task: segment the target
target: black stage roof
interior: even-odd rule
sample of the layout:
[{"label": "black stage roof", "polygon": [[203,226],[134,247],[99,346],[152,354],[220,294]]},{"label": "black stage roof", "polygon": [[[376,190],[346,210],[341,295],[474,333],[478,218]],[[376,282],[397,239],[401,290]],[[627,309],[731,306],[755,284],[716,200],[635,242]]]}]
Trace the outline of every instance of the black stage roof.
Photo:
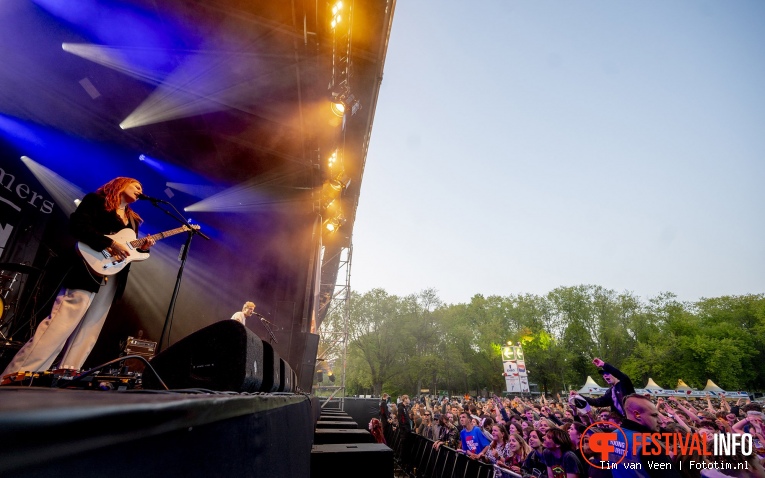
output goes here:
[{"label": "black stage roof", "polygon": [[[3,251],[2,262],[22,262],[36,245],[34,264],[41,268],[61,246],[60,234],[70,205],[50,188],[59,182],[88,192],[116,176],[133,176],[143,182],[145,194],[165,199],[201,226],[211,240],[193,239],[171,323],[170,344],[217,320],[227,319],[249,299],[275,324],[275,348],[297,368],[313,321],[318,321],[337,280],[337,250],[349,246],[395,4],[395,0],[347,0],[333,18],[334,2],[291,0],[246,1],[138,0],[22,0],[0,4],[0,160],[5,177],[0,192],[7,202],[21,199],[15,187],[22,182],[56,204],[52,211],[40,211],[40,204],[22,205],[24,217],[40,216],[45,228],[32,227],[34,238],[13,235]],[[113,311],[87,366],[115,357],[119,342],[142,331],[146,339],[159,340],[180,268],[177,258],[184,234],[161,242],[148,261],[133,265],[126,296]],[[155,233],[178,226],[168,215],[142,201],[134,207],[146,220],[141,232]],[[340,119],[329,110],[331,94],[344,98],[349,109],[356,99],[361,109]],[[40,304],[15,318],[12,333],[29,320],[36,323],[48,313]],[[346,221],[335,234],[322,233],[323,225],[340,213]],[[328,206],[332,182],[346,186],[335,204]],[[262,337],[268,338],[260,320],[247,325]],[[27,156],[42,168],[34,174],[20,156]],[[341,162],[329,168],[327,160],[337,148]]]}]

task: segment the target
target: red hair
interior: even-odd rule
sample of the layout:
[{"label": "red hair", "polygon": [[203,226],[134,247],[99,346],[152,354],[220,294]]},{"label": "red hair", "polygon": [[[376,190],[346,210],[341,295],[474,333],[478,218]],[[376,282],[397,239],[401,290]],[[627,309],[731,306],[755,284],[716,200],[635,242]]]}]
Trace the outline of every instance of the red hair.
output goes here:
[{"label": "red hair", "polygon": [[[106,211],[116,211],[120,205],[122,192],[132,183],[136,183],[141,184],[138,180],[126,177],[117,177],[98,188],[97,193],[103,195],[105,198]],[[129,221],[132,219],[135,223],[139,224],[143,222],[142,218],[129,207],[129,205],[125,205],[125,214]]]},{"label": "red hair", "polygon": [[386,444],[382,429],[382,425],[379,419],[373,418],[370,423],[369,426],[371,434],[374,436],[376,442],[379,443]]}]

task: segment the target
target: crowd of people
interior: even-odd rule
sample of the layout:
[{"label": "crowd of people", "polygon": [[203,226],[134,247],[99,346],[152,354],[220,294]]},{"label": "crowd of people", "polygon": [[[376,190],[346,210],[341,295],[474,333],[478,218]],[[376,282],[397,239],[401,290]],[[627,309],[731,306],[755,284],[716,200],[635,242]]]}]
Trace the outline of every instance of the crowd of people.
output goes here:
[{"label": "crowd of people", "polygon": [[[402,394],[394,404],[385,393],[380,403],[380,415],[371,425],[382,431],[376,435],[378,443],[388,441],[395,429],[404,434],[402,449],[406,452],[406,435],[417,434],[432,440],[434,449],[446,446],[472,459],[485,461],[524,478],[657,478],[717,478],[750,476],[765,478],[765,430],[761,403],[740,399],[733,402],[724,398],[707,396],[705,400],[692,401],[677,397],[662,398],[636,394],[629,378],[614,367],[598,359],[593,360],[610,387],[602,397],[583,397],[572,391],[570,396],[550,398],[498,397],[476,399],[469,397],[435,399],[420,397],[414,401]],[[728,456],[708,456],[698,453],[682,453],[657,439],[633,446],[634,436],[642,433],[670,433],[697,437],[711,443],[715,434],[751,434],[752,452],[747,455],[740,450]],[[590,437],[597,433],[608,433],[618,429],[628,443],[622,455],[610,458],[617,466],[602,461],[602,455],[590,447]],[[651,453],[640,453],[641,447],[651,447]]]}]

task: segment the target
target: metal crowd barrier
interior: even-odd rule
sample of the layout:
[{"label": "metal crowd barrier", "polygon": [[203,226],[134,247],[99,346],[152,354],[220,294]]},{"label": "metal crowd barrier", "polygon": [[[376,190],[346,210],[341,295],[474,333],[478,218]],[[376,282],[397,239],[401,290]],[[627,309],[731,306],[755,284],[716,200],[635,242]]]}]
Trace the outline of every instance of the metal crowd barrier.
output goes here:
[{"label": "metal crowd barrier", "polygon": [[[492,478],[499,476],[510,478],[522,478],[516,474],[493,465],[469,459],[466,455],[446,446],[441,445],[437,450],[433,448],[434,441],[413,433],[408,433],[397,430],[385,437],[394,453],[394,462],[397,474],[404,475],[410,478]],[[496,475],[496,469],[502,470],[507,475]]]}]

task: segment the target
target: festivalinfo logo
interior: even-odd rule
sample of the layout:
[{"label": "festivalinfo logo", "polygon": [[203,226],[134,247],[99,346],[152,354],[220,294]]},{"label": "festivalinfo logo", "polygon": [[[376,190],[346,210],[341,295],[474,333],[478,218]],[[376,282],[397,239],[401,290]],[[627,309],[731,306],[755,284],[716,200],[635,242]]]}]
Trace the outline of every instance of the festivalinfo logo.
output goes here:
[{"label": "festivalinfo logo", "polygon": [[[668,463],[651,462],[650,457],[665,454],[676,456],[687,456],[692,455],[704,457],[717,456],[751,455],[753,451],[753,442],[752,435],[730,433],[714,434],[711,440],[707,440],[705,435],[697,433],[637,432],[630,432],[631,442],[624,430],[612,423],[599,421],[589,426],[582,435],[579,447],[583,445],[585,438],[589,436],[589,447],[596,455],[596,460],[589,462],[592,466],[602,469],[614,469],[618,467],[637,468],[642,467],[640,458],[645,457],[649,467],[668,467]],[[599,428],[604,425],[610,429],[606,432],[588,432],[593,428]],[[637,462],[624,462],[628,456],[638,458]]]}]

